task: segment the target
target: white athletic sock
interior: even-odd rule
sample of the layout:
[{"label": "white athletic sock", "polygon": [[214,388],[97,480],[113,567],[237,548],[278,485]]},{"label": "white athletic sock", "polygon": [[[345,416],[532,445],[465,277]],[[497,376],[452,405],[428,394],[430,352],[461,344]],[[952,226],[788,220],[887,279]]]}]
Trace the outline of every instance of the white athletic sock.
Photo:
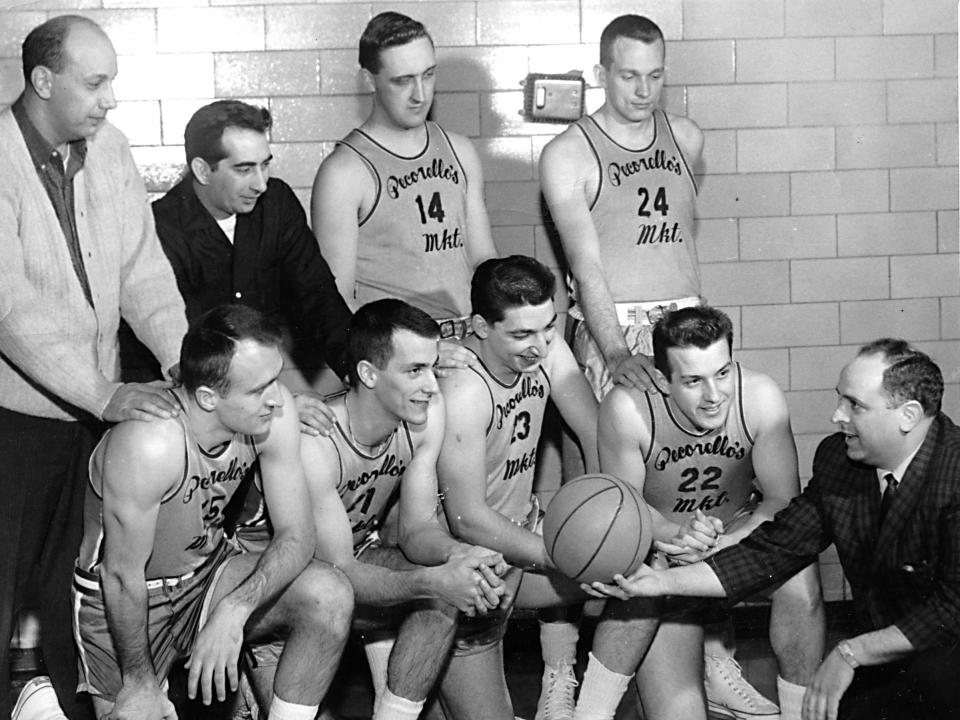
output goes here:
[{"label": "white athletic sock", "polygon": [[297,704],[288,702],[281,699],[275,693],[271,703],[268,716],[268,720],[314,720],[319,709],[319,704],[310,706]]},{"label": "white athletic sock", "polygon": [[539,621],[541,647],[544,664],[556,668],[563,662],[572,667],[576,662],[576,651],[579,634],[579,629],[577,625],[568,621],[552,622]]},{"label": "white athletic sock", "polygon": [[383,693],[375,710],[372,720],[416,720],[419,716],[426,700],[414,701],[395,695],[387,688]]},{"label": "white athletic sock", "polygon": [[573,720],[612,720],[622,697],[629,685],[632,675],[623,675],[610,670],[603,665],[591,651],[581,686]]},{"label": "white athletic sock", "polygon": [[387,687],[388,670],[389,660],[395,641],[392,637],[378,641],[365,643],[364,648],[368,663],[374,688],[374,708],[378,707],[379,701]]},{"label": "white athletic sock", "polygon": [[802,711],[803,699],[807,687],[790,682],[779,675],[777,677],[777,689],[779,701],[781,720],[800,720]]}]

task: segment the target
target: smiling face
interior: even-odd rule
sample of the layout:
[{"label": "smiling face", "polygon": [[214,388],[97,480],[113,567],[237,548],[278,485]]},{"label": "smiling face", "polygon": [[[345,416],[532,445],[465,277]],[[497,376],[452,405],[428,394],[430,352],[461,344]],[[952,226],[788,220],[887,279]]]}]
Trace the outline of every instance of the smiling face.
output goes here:
[{"label": "smiling face", "polygon": [[611,49],[611,61],[608,69],[599,64],[596,69],[599,83],[605,90],[606,106],[624,122],[633,123],[645,121],[652,117],[653,111],[659,104],[664,82],[664,43],[659,40],[652,43],[625,37],[617,37]]},{"label": "smiling face", "polygon": [[552,299],[538,305],[515,306],[505,310],[503,319],[491,324],[480,316],[476,316],[477,335],[482,339],[481,352],[488,367],[498,375],[531,372],[538,368],[549,353],[556,335],[557,314]]},{"label": "smiling face", "polygon": [[858,356],[842,370],[837,387],[838,403],[831,422],[837,423],[841,432],[845,435],[847,455],[850,459],[888,470],[895,468],[905,455],[904,451],[907,425],[903,404],[896,406],[882,386],[886,363],[880,354]]},{"label": "smiling face", "polygon": [[213,168],[202,158],[194,158],[191,164],[194,173],[196,194],[204,206],[216,219],[224,219],[235,214],[249,213],[253,210],[259,197],[266,191],[269,178],[272,156],[267,136],[262,132],[234,127],[227,127],[222,134],[222,143],[226,156]]},{"label": "smiling face", "polygon": [[666,351],[671,372],[667,388],[672,404],[697,430],[706,431],[722,427],[726,421],[730,408],[730,402],[735,390],[733,366],[727,338],[725,337],[702,349],[695,346],[671,347]]},{"label": "smiling face", "polygon": [[283,364],[282,356],[277,346],[265,345],[251,339],[238,341],[229,369],[227,390],[221,393],[215,391],[214,411],[222,427],[231,432],[249,435],[259,435],[268,432],[277,410],[283,407],[283,399],[278,380]]},{"label": "smiling face", "polygon": [[439,390],[434,371],[435,364],[438,360],[438,338],[425,337],[405,329],[398,329],[393,332],[391,344],[392,354],[385,367],[374,369],[373,391],[381,407],[395,419],[418,425],[426,422],[430,401]]},{"label": "smiling face", "polygon": [[433,102],[436,76],[436,62],[433,44],[429,38],[421,37],[406,44],[387,48],[380,52],[380,70],[375,74],[363,70],[368,85],[375,94],[375,103],[383,120],[398,129],[405,130],[418,128],[424,124]]},{"label": "smiling face", "polygon": [[59,74],[41,66],[34,69],[31,78],[39,96],[45,100],[44,119],[47,131],[44,137],[55,146],[75,140],[92,137],[105,121],[107,112],[116,106],[112,83],[117,74],[117,58],[111,42],[99,28],[82,23],[75,23],[68,32],[63,44],[63,68]]}]

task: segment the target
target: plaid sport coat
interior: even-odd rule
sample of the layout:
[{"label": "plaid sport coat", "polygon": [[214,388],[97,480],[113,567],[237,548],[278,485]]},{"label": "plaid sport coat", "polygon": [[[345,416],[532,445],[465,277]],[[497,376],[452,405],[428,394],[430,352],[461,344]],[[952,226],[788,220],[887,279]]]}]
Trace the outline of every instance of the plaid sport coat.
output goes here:
[{"label": "plaid sport coat", "polygon": [[945,414],[938,414],[903,478],[882,525],[880,521],[880,493],[875,468],[847,458],[843,433],[832,434],[820,443],[813,463],[813,477],[805,490],[772,520],[763,524],[739,544],[706,560],[716,573],[732,602],[787,578],[816,559],[831,543],[836,545],[843,570],[850,584],[859,633],[896,625],[918,650],[957,642],[960,637],[960,430]]}]

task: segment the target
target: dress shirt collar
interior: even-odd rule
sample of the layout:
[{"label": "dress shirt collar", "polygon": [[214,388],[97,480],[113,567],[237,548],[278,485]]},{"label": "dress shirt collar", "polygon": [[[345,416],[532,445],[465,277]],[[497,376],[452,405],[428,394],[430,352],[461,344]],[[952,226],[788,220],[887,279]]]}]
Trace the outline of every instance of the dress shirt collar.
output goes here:
[{"label": "dress shirt collar", "polygon": [[916,455],[923,443],[922,439],[917,446],[897,467],[892,469],[876,468],[876,473],[880,487],[881,493],[886,488],[886,484],[885,475],[892,474],[897,481],[897,484],[901,483],[909,465]]},{"label": "dress shirt collar", "polygon": [[70,142],[68,154],[71,161],[69,170],[65,165],[65,160],[57,149],[44,138],[28,116],[22,94],[11,108],[20,129],[35,166],[38,172],[45,172],[47,163],[56,162],[60,168],[71,176],[70,169],[74,173],[84,164],[87,148],[87,139],[80,139]]}]

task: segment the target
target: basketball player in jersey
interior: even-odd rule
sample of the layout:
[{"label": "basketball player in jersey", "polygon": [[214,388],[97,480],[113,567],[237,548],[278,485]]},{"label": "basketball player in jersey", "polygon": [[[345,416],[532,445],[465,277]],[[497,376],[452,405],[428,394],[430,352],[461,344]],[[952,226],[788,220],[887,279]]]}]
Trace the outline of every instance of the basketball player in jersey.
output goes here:
[{"label": "basketball player in jersey", "polygon": [[[75,632],[79,644],[82,676],[79,690],[91,693],[98,717],[152,719],[177,717],[165,691],[167,675],[175,661],[188,655],[188,696],[223,700],[229,687],[236,690],[238,657],[243,642],[282,628],[288,635],[269,717],[312,720],[335,671],[346,640],[354,599],[348,580],[336,568],[311,560],[315,545],[308,493],[299,459],[300,430],[291,395],[277,380],[282,368],[280,330],[257,311],[242,305],[218,307],[200,317],[184,337],[180,360],[181,385],[169,391],[181,412],[174,418],[154,422],[126,421],[108,431],[91,458],[83,537],[74,577]],[[273,539],[261,553],[241,553],[224,537],[222,511],[253,464],[258,461],[274,527]]]},{"label": "basketball player in jersey", "polygon": [[[463,343],[478,356],[478,363],[440,380],[448,410],[446,432],[438,466],[446,519],[456,536],[499,550],[514,569],[508,572],[507,587],[516,587],[516,606],[530,608],[552,607],[582,602],[586,596],[578,585],[556,572],[539,533],[539,509],[531,494],[544,409],[550,398],[579,440],[587,471],[597,471],[596,430],[596,401],[567,344],[557,334],[553,297],[556,283],[553,272],[532,258],[517,255],[483,262],[473,276],[472,301],[474,334]],[[578,718],[612,718],[655,629],[656,621],[635,617],[632,603],[608,603],[597,630],[577,709]],[[478,644],[473,654],[453,657],[442,685],[442,696],[449,716],[460,719],[507,720],[514,718],[503,674],[501,632]],[[541,707],[537,715],[551,710]]]},{"label": "basketball player in jersey", "polygon": [[[375,720],[415,720],[450,653],[459,610],[471,616],[497,607],[504,588],[498,573],[506,571],[501,554],[456,540],[438,523],[436,462],[443,436],[444,406],[433,370],[438,358],[439,327],[426,313],[397,299],[385,299],[362,306],[353,317],[348,338],[349,389],[326,400],[336,419],[331,435],[303,437],[301,450],[317,532],[316,557],[344,571],[354,588],[358,607],[353,628],[364,638],[376,690]],[[399,501],[400,547],[387,547],[377,531],[389,509]],[[262,545],[265,525],[254,516],[241,523],[237,536],[246,548]],[[258,667],[272,671],[271,647],[254,649]]]},{"label": "basketball player in jersey", "polygon": [[332,154],[322,164],[315,179],[311,204],[313,227],[324,255],[334,273],[339,290],[352,309],[376,299],[395,296],[421,308],[439,322],[443,338],[459,338],[469,331],[469,287],[473,269],[480,261],[496,255],[484,202],[482,169],[476,151],[465,137],[448,132],[428,118],[433,100],[437,68],[433,42],[422,24],[397,12],[384,12],[371,19],[359,42],[359,61],[364,82],[372,94],[372,111],[364,123],[338,143]]},{"label": "basketball player in jersey", "polygon": [[[691,562],[728,545],[735,544],[789,503],[800,492],[797,458],[785,397],[773,379],[732,361],[733,330],[729,318],[719,310],[703,306],[668,312],[653,328],[654,376],[661,391],[649,393],[629,387],[615,387],[601,405],[599,427],[601,467],[641,489],[654,517],[654,538],[675,562]],[[668,609],[654,641],[636,676],[647,718],[705,718],[702,671],[721,675],[714,682],[727,683],[729,673],[739,674],[739,666],[702,661],[703,629],[699,615],[687,605]],[[778,690],[783,718],[799,718],[804,690],[820,663],[825,643],[824,614],[817,568],[812,564],[772,592],[770,640],[779,664]],[[776,706],[745,693],[733,710],[737,718],[775,716]],[[724,709],[708,697],[709,709],[720,713]]]},{"label": "basketball player in jersey", "polygon": [[[600,401],[615,383],[652,389],[650,328],[662,309],[698,304],[701,287],[694,235],[694,206],[697,190],[692,170],[702,152],[703,134],[691,119],[666,114],[659,106],[665,75],[665,46],[661,29],[645,16],[623,15],[608,23],[600,37],[600,62],[595,68],[597,84],[604,88],[605,103],[592,115],[580,119],[546,145],[540,156],[541,188],[569,265],[571,297],[569,336],[573,352]],[[572,698],[574,654],[568,649],[577,645],[576,625],[545,616],[541,620],[541,641],[546,665],[542,690]],[[569,439],[564,437],[564,477],[575,475],[575,453],[569,452]],[[558,720],[569,720],[569,714],[562,713]]]},{"label": "basketball player in jersey", "polygon": [[642,16],[624,15],[610,22],[601,35],[600,62],[595,69],[597,82],[605,91],[605,104],[592,115],[582,118],[546,145],[539,160],[542,190],[571,268],[573,305],[569,313],[576,321],[572,347],[600,400],[615,382],[652,387],[649,381],[650,327],[663,308],[698,304],[701,288],[694,234],[694,206],[697,188],[692,171],[702,152],[703,133],[689,118],[670,115],[659,108],[665,73],[665,48],[662,32],[656,24]]}]

